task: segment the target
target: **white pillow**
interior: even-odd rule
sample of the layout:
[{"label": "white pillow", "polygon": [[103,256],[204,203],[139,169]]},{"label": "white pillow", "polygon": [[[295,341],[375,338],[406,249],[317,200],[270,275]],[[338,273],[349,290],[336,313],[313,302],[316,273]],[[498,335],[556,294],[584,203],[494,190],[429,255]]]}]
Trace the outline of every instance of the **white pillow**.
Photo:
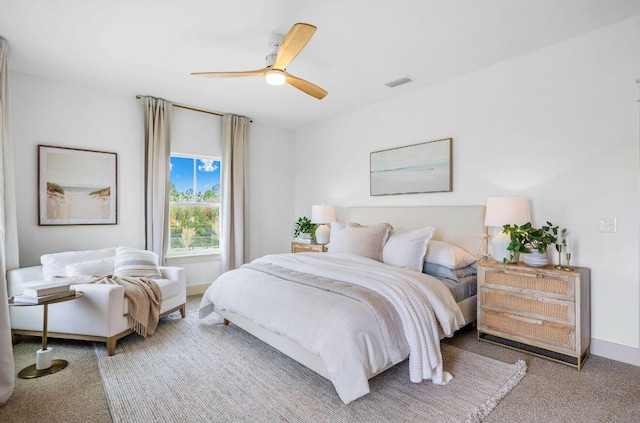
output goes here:
[{"label": "white pillow", "polygon": [[425,258],[425,262],[432,263],[447,267],[451,269],[457,269],[468,266],[476,262],[476,258],[472,255],[461,248],[449,243],[435,240],[431,240],[428,245],[427,253]]},{"label": "white pillow", "polygon": [[336,221],[332,222],[331,221],[330,241],[327,245],[328,252],[345,252],[344,247],[344,237],[346,229],[346,226],[362,227],[362,225],[354,222],[350,222],[346,225]]},{"label": "white pillow", "polygon": [[70,277],[82,275],[92,275],[101,276],[110,275],[114,273],[115,256],[106,258],[69,264],[65,266],[65,274]]},{"label": "white pillow", "polygon": [[382,261],[382,250],[388,238],[390,232],[393,228],[389,223],[380,223],[375,225],[365,226],[359,226],[347,225],[344,233],[343,246],[343,252],[361,255],[378,261]]},{"label": "white pillow", "polygon": [[41,255],[41,260],[43,276],[45,280],[51,280],[57,276],[65,277],[67,275],[65,267],[69,264],[105,258],[110,257],[115,255],[116,247],[108,247],[106,248],[93,250],[71,251]]},{"label": "white pillow", "polygon": [[116,249],[114,268],[114,275],[118,276],[133,277],[163,278],[158,265],[158,255],[152,251],[140,250],[131,247],[119,246]]},{"label": "white pillow", "polygon": [[330,231],[330,240],[327,246],[327,252],[343,252],[343,243],[346,226],[339,222],[335,221],[331,222]]},{"label": "white pillow", "polygon": [[406,268],[422,273],[428,244],[434,232],[434,227],[426,227],[403,233],[391,233],[382,251],[383,263],[391,265]]}]

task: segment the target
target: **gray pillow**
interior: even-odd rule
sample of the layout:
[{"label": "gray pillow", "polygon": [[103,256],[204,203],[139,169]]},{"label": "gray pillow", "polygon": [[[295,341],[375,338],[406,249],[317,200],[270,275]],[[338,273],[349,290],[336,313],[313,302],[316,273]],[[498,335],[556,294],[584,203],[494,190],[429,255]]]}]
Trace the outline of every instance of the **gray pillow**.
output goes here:
[{"label": "gray pillow", "polygon": [[468,279],[469,276],[473,276],[477,274],[476,264],[474,264],[464,267],[456,269],[450,269],[449,267],[429,262],[425,262],[423,268],[423,273],[425,273],[435,277],[448,279],[457,282],[461,282]]}]

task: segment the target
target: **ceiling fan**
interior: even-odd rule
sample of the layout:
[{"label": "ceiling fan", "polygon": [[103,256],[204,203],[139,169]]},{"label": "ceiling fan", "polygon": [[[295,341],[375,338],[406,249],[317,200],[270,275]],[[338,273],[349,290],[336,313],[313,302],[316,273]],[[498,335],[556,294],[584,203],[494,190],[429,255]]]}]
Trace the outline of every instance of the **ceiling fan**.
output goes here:
[{"label": "ceiling fan", "polygon": [[289,64],[300,52],[305,46],[314,34],[317,28],[312,25],[304,23],[296,23],[291,28],[283,39],[281,35],[273,34],[270,40],[270,44],[274,49],[270,54],[266,56],[266,67],[260,69],[248,71],[224,72],[195,72],[190,75],[210,77],[232,77],[255,76],[264,76],[267,82],[272,85],[281,85],[286,83],[318,99],[322,99],[327,95],[327,91],[307,81],[286,72],[286,68]]}]

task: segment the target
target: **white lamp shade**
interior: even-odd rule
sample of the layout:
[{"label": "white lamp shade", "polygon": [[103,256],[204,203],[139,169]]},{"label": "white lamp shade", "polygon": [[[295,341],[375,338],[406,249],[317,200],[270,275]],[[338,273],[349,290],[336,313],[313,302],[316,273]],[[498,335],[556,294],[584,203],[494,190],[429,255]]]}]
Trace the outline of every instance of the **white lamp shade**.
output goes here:
[{"label": "white lamp shade", "polygon": [[528,198],[522,197],[489,197],[487,203],[485,217],[485,226],[497,227],[501,227],[507,224],[514,224],[519,226],[531,220],[530,213],[529,202]]},{"label": "white lamp shade", "polygon": [[311,223],[322,224],[330,223],[336,220],[335,207],[330,205],[312,205]]}]

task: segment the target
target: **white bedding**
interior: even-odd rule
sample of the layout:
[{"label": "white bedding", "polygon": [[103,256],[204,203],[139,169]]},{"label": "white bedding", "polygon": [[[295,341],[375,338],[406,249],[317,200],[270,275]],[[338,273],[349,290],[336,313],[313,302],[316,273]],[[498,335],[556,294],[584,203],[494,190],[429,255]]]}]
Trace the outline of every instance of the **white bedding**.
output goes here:
[{"label": "white bedding", "polygon": [[352,298],[283,279],[245,267],[221,275],[205,293],[200,308],[202,317],[215,309],[228,310],[243,316],[276,333],[292,339],[311,352],[320,356],[324,362],[338,394],[344,402],[348,403],[369,392],[368,377],[410,356],[410,379],[416,383],[428,378],[438,384],[446,384],[452,377],[443,369],[439,343],[441,336],[450,336],[464,324],[464,319],[451,293],[443,283],[429,275],[386,265],[377,261],[348,253],[299,253],[266,256],[253,262],[259,264],[268,263],[301,272],[365,287],[382,295],[392,304],[397,313],[393,313],[388,326],[397,328],[398,338],[393,342],[386,341],[370,309]]}]

